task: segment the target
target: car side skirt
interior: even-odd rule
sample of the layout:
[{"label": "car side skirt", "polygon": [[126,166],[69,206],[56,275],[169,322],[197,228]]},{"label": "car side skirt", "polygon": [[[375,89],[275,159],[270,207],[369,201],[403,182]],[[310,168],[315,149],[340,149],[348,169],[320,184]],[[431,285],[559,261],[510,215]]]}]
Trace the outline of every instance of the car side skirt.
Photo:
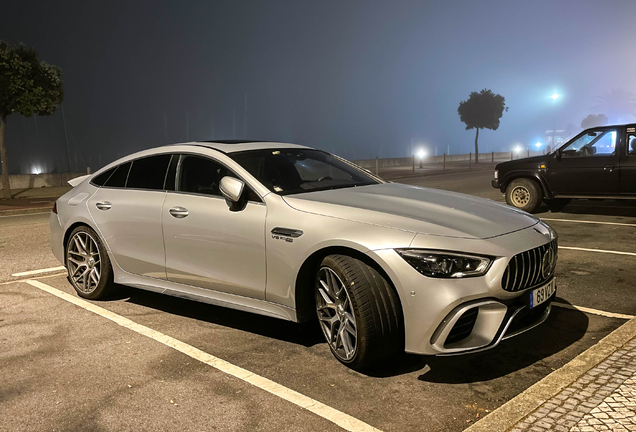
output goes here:
[{"label": "car side skirt", "polygon": [[109,252],[115,275],[115,283],[167,295],[229,308],[290,321],[297,322],[296,311],[292,308],[266,301],[188,285],[132,274],[125,271],[118,266]]}]

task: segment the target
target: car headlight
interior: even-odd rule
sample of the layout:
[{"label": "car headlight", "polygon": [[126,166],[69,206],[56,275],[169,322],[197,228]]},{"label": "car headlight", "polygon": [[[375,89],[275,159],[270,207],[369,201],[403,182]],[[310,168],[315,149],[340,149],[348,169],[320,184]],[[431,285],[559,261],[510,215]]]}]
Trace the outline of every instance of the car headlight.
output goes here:
[{"label": "car headlight", "polygon": [[442,251],[419,249],[395,249],[398,254],[417,271],[426,276],[436,278],[459,278],[480,276],[486,274],[490,266],[493,261],[493,257],[462,254],[460,253]]},{"label": "car headlight", "polygon": [[494,173],[494,179],[498,179],[498,170],[495,170]]}]

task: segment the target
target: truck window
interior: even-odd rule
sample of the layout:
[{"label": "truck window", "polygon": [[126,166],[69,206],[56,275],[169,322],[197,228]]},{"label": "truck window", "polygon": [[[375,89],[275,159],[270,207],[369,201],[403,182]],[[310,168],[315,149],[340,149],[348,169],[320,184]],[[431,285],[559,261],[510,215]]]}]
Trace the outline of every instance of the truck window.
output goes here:
[{"label": "truck window", "polygon": [[579,157],[602,156],[607,156],[615,153],[617,134],[617,130],[600,130],[596,131],[590,131],[577,139],[562,150],[562,156],[567,157]]},{"label": "truck window", "polygon": [[636,134],[629,134],[627,140],[627,153],[630,155],[636,155]]}]

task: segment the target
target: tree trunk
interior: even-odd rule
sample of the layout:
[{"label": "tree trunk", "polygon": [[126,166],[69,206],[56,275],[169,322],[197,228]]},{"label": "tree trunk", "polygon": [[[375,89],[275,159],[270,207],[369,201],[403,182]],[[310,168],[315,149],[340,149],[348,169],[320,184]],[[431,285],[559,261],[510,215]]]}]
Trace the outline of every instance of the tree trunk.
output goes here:
[{"label": "tree trunk", "polygon": [[8,165],[6,153],[5,140],[5,134],[6,116],[0,116],[0,155],[2,174],[3,196],[4,199],[11,199],[11,193],[9,179]]},{"label": "tree trunk", "polygon": [[479,162],[478,157],[479,153],[478,148],[478,144],[479,128],[476,128],[475,147],[475,163],[477,163]]}]

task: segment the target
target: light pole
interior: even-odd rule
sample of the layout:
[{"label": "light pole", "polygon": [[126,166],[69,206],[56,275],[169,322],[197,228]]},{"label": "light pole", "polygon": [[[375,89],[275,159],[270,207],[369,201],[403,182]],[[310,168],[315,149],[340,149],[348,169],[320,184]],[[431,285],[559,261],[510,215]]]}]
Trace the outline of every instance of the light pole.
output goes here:
[{"label": "light pole", "polygon": [[560,97],[559,93],[554,92],[550,97],[552,98],[555,105],[554,109],[553,110],[553,123],[552,136],[552,140],[551,145],[552,143],[552,148],[556,148],[555,138],[556,118],[556,102]]},{"label": "light pole", "polygon": [[423,168],[423,160],[426,156],[426,152],[424,149],[420,149],[417,154],[419,161],[419,168]]}]

